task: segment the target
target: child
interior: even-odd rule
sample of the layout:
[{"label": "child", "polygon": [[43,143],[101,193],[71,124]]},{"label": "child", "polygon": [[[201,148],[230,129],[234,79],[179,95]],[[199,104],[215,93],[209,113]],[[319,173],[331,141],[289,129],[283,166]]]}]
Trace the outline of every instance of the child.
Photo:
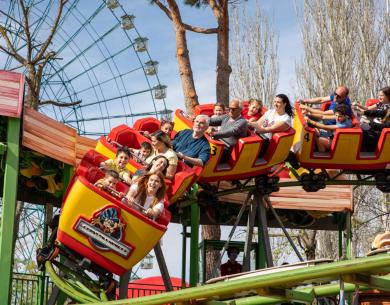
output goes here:
[{"label": "child", "polygon": [[243,118],[247,120],[249,122],[254,122],[259,120],[262,115],[261,112],[262,108],[262,104],[261,100],[255,99],[250,99],[249,102],[248,108],[243,110],[241,114]]},{"label": "child", "polygon": [[94,183],[94,186],[104,190],[108,190],[113,189],[114,191],[119,180],[119,175],[116,171],[112,170],[106,170],[105,173],[105,177],[100,179]]},{"label": "child", "polygon": [[136,161],[142,164],[144,164],[146,160],[151,154],[153,149],[151,144],[149,142],[145,141],[141,143],[140,148],[141,149],[130,149],[131,152],[135,155]]},{"label": "child", "polygon": [[[333,135],[334,130],[341,128],[348,128],[352,127],[352,123],[351,119],[347,116],[348,111],[348,107],[343,104],[336,106],[335,110],[335,114],[336,124],[334,125],[326,125],[312,120],[306,117],[307,122],[316,128],[316,141],[318,148],[318,152],[324,152],[329,149],[332,141]],[[321,128],[323,130],[318,130],[317,128]]]},{"label": "child", "polygon": [[166,120],[162,119],[161,122],[160,126],[160,130],[167,134],[169,138],[171,138],[171,134],[173,130],[174,126],[174,122],[173,122]]},{"label": "child", "polygon": [[216,117],[223,116],[225,113],[225,109],[226,109],[224,104],[219,102],[217,103],[215,103],[213,107],[213,115],[210,117],[214,118]]},{"label": "child", "polygon": [[130,152],[128,148],[126,147],[120,147],[117,151],[115,160],[109,159],[105,161],[100,163],[100,167],[104,170],[112,170],[116,171],[119,175],[120,179],[121,179],[126,183],[130,185],[131,183],[131,176],[129,172],[126,168],[126,166],[130,158]]}]

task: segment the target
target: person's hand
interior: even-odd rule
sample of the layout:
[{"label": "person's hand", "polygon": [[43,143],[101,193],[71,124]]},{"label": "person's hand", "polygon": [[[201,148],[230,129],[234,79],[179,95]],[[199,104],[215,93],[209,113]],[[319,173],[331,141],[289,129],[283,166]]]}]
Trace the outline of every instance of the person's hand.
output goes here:
[{"label": "person's hand", "polygon": [[251,118],[247,120],[248,122],[249,123],[257,121],[256,120],[256,118]]},{"label": "person's hand", "polygon": [[150,208],[148,208],[145,213],[148,217],[153,218],[154,217],[154,213],[152,209]]},{"label": "person's hand", "polygon": [[178,152],[176,153],[178,158],[180,159],[184,159],[184,155],[185,156],[182,152]]},{"label": "person's hand", "polygon": [[216,134],[216,130],[213,128],[212,127],[209,131],[209,135],[212,137]]}]

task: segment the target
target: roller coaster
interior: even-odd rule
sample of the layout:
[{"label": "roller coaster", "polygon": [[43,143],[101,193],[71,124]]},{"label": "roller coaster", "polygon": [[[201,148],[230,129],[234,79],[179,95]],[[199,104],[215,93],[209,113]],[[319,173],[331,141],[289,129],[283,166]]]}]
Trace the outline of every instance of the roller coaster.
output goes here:
[{"label": "roller coaster", "polygon": [[[117,149],[121,146],[138,149],[141,143],[150,140],[144,136],[143,131],[153,132],[159,129],[159,121],[153,118],[145,118],[137,121],[133,128],[126,125],[121,125],[112,129],[106,137],[102,136],[97,143],[95,149],[87,151],[80,161],[69,182],[64,196],[53,250],[45,260],[44,266],[57,286],[73,299],[82,303],[108,302],[108,295],[116,292],[112,274],[124,275],[151,250],[157,247],[178,207],[191,206],[201,201],[212,202],[229,193],[248,192],[248,197],[257,198],[257,204],[268,201],[268,206],[272,211],[272,205],[267,196],[276,191],[282,186],[301,185],[306,191],[315,192],[329,184],[374,184],[383,192],[390,192],[390,128],[383,129],[375,153],[361,153],[362,132],[357,122],[352,128],[337,130],[328,153],[315,152],[314,130],[305,123],[298,103],[292,129],[273,135],[266,153],[258,158],[263,142],[262,138],[249,130],[248,136],[238,140],[227,163],[220,165],[223,143],[206,136],[210,144],[211,158],[204,167],[190,167],[180,161],[175,176],[168,184],[164,212],[155,222],[142,213],[123,204],[121,194],[128,192],[128,186],[120,181],[113,196],[94,187],[94,183],[104,175],[99,166],[102,161],[114,157]],[[381,274],[389,272],[390,253],[378,256],[318,265],[303,265],[303,269],[278,270],[274,273],[252,273],[247,277],[243,276],[178,292],[171,292],[162,297],[153,296],[131,301],[116,301],[111,304],[160,304],[178,302],[213,300],[230,300],[245,296],[250,304],[271,304],[282,301],[311,301],[326,288],[315,285],[342,278],[341,282],[363,284],[362,287],[389,290],[389,278]],[[176,110],[174,120],[174,134],[184,129],[192,129],[192,120],[181,110]],[[337,169],[341,173],[354,173],[358,180],[335,180],[326,169]],[[211,103],[195,107],[195,114],[210,114],[212,109]],[[143,166],[135,159],[131,159],[126,167],[132,174]],[[288,182],[280,182],[279,177],[287,168],[295,179]],[[344,291],[352,288],[348,285],[330,288],[323,295],[332,294],[340,290]],[[308,282],[313,285],[308,291],[297,287]],[[252,300],[254,292],[263,291],[265,296]],[[8,143],[10,149],[18,145],[19,138]],[[230,181],[231,187],[222,189],[220,184]],[[241,213],[248,205],[244,203],[237,218],[239,222]],[[58,254],[66,257],[66,261],[58,260]],[[92,272],[96,277],[90,277],[85,271]],[[12,118],[7,128],[12,128]]]}]

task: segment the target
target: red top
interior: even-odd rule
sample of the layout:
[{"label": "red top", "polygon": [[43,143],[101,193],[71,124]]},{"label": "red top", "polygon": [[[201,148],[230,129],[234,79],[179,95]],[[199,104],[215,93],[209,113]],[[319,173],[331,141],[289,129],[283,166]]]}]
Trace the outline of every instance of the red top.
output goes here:
[{"label": "red top", "polygon": [[240,263],[236,262],[232,263],[229,259],[226,263],[222,264],[220,268],[221,274],[221,276],[230,275],[240,273],[242,272],[242,266]]},{"label": "red top", "polygon": [[255,113],[257,114],[250,116],[252,115],[248,115],[248,108],[247,108],[242,111],[241,115],[244,119],[248,120],[252,118],[255,118],[256,122],[262,115],[261,112]]}]

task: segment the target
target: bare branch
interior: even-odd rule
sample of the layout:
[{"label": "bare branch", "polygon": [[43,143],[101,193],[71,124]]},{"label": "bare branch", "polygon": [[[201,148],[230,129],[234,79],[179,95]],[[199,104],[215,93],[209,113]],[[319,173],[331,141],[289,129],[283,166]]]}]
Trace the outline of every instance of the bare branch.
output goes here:
[{"label": "bare branch", "polygon": [[[217,28],[205,28],[193,26],[182,22],[181,24],[186,30],[198,33],[207,34],[216,34],[218,30]],[[167,16],[170,20],[172,20],[172,16],[170,11],[161,1],[157,0],[153,0],[153,1]]]},{"label": "bare branch", "polygon": [[[20,55],[18,54],[13,45],[7,34],[7,33],[6,29],[2,26],[0,24],[0,33],[3,37],[9,50],[4,52],[8,53],[6,54],[9,54],[21,63],[23,64],[25,63],[25,59]],[[5,49],[6,48],[2,49],[5,50]]]},{"label": "bare branch", "polygon": [[29,17],[29,13],[24,4],[24,0],[19,0],[20,6],[22,10],[23,16],[23,27],[26,37],[27,57],[27,62],[29,62],[30,64],[32,57],[32,49],[31,42],[32,44],[30,32]]},{"label": "bare branch", "polygon": [[39,105],[40,106],[46,105],[49,104],[60,107],[66,107],[78,105],[82,102],[81,100],[73,102],[63,103],[65,102],[59,102],[51,100],[43,100],[45,101],[40,100]]},{"label": "bare branch", "polygon": [[60,0],[59,3],[57,12],[54,23],[52,27],[49,35],[38,53],[32,61],[34,64],[43,58],[44,55],[56,32],[62,15],[62,11],[64,6],[68,0]]}]

